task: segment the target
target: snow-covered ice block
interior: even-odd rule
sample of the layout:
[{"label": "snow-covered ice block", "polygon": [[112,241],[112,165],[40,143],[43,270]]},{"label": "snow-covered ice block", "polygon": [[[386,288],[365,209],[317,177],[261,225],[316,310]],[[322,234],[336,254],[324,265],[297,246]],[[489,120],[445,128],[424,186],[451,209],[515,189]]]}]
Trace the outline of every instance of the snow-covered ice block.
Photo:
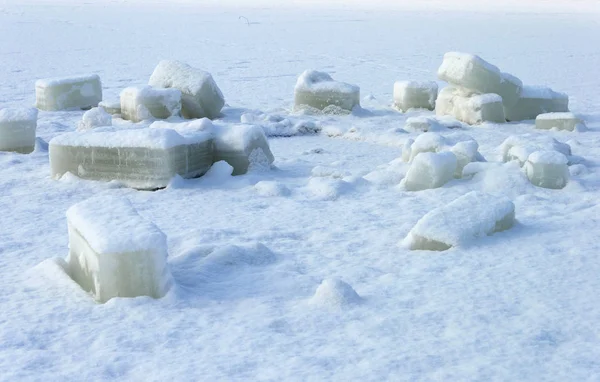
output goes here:
[{"label": "snow-covered ice block", "polygon": [[503,73],[495,66],[489,63],[478,56],[465,53],[453,52],[449,52],[444,55],[443,61],[438,71],[438,77],[442,80],[446,81],[451,84],[468,89],[481,94],[492,93],[500,95],[503,101],[505,106],[512,106],[517,102],[523,86],[521,81],[517,78],[507,73]]},{"label": "snow-covered ice block", "polygon": [[448,204],[431,211],[421,218],[408,234],[403,243],[412,250],[427,250],[442,251],[457,246],[464,245],[476,238],[488,235],[511,228],[515,220],[515,206],[510,200],[485,193],[471,192]]},{"label": "snow-covered ice block", "polygon": [[444,130],[447,128],[440,123],[434,118],[426,116],[418,116],[416,117],[411,117],[407,118],[404,126],[404,130],[411,132],[420,132],[437,131]]},{"label": "snow-covered ice block", "polygon": [[52,178],[58,178],[68,172],[84,179],[104,181],[117,180],[129,187],[140,189],[154,189],[166,187],[171,179],[177,174],[184,178],[190,178],[202,175],[209,169],[213,162],[213,137],[211,132],[200,132],[183,136],[172,129],[145,129],[105,130],[100,128],[86,132],[77,132],[60,135],[50,141],[49,152]]},{"label": "snow-covered ice block", "polygon": [[568,159],[572,155],[570,146],[566,143],[560,142],[553,138],[544,135],[525,134],[521,135],[515,136],[510,136],[501,144],[500,149],[503,156],[502,158],[503,162],[508,162],[516,159],[520,164],[522,166],[531,154],[536,151],[554,151],[564,154]]},{"label": "snow-covered ice block", "polygon": [[214,161],[224,160],[231,165],[234,169],[233,175],[238,175],[246,173],[251,166],[256,166],[268,169],[273,162],[274,158],[263,130],[259,125],[243,125],[223,126],[215,126],[215,144]]},{"label": "snow-covered ice block", "polygon": [[36,81],[36,107],[41,110],[52,111],[70,109],[86,109],[97,106],[102,99],[102,87],[99,75],[82,75],[84,76],[42,79]]},{"label": "snow-covered ice block", "polygon": [[87,111],[83,114],[82,121],[79,122],[77,129],[81,131],[103,126],[112,126],[112,115],[108,113],[101,107],[96,107]]},{"label": "snow-covered ice block", "polygon": [[455,155],[457,160],[457,164],[455,174],[455,178],[461,178],[463,175],[463,170],[465,166],[472,162],[476,162],[481,160],[481,156],[478,151],[479,145],[475,140],[471,140],[467,141],[462,141],[453,146],[450,151]]},{"label": "snow-covered ice block", "polygon": [[34,108],[6,108],[0,110],[0,151],[9,151],[23,153],[31,153],[35,147],[38,110]]},{"label": "snow-covered ice block", "polygon": [[529,155],[524,167],[528,178],[534,185],[545,188],[554,189],[561,189],[567,184],[569,177],[568,159],[564,154],[554,151],[536,151]]},{"label": "snow-covered ice block", "polygon": [[85,291],[90,292],[97,301],[103,303],[115,297],[128,297],[149,296],[155,298],[161,298],[167,293],[172,281],[167,265],[167,240],[165,234],[151,222],[140,216],[127,199],[113,196],[96,196],[74,205],[68,209],[67,214],[69,242],[68,273]]},{"label": "snow-covered ice block", "polygon": [[361,303],[362,299],[350,285],[339,279],[333,278],[323,280],[317,289],[314,295],[309,302],[312,305],[319,306],[325,308],[333,308],[340,309],[352,305]]},{"label": "snow-covered ice block", "polygon": [[477,94],[471,93],[463,89],[448,86],[442,89],[436,102],[436,114],[439,116],[448,115],[452,116],[461,121],[472,125],[487,122],[502,123],[506,121],[501,97],[499,95],[490,93],[486,94]]},{"label": "snow-covered ice block", "polygon": [[323,110],[328,107],[334,106],[345,110],[350,111],[360,103],[360,88],[357,86],[333,80],[331,76],[327,73],[310,70],[306,70],[298,78],[295,88],[295,107],[298,109],[308,106],[319,110]]},{"label": "snow-covered ice block", "polygon": [[404,182],[405,188],[409,191],[416,191],[437,188],[442,186],[454,177],[457,169],[457,159],[454,153],[450,152],[433,153],[431,152],[422,152],[414,158],[405,178]]},{"label": "snow-covered ice block", "polygon": [[171,88],[153,88],[149,86],[144,86],[140,87],[130,87],[123,90],[120,96],[122,118],[134,122],[155,118],[158,119],[165,119],[180,113],[182,105],[182,94],[180,90]]},{"label": "snow-covered ice block", "polygon": [[408,140],[405,144],[403,150],[403,158],[405,158],[405,152],[409,162],[413,161],[416,156],[420,153],[427,152],[439,152],[448,144],[445,138],[439,134],[432,132],[428,132],[418,136],[414,141]]},{"label": "snow-covered ice block", "polygon": [[394,103],[395,107],[405,112],[409,109],[416,108],[420,108],[432,110],[435,108],[435,102],[437,98],[438,90],[438,86],[436,82],[432,81],[397,81],[394,85],[393,93]]},{"label": "snow-covered ice block", "polygon": [[536,117],[535,124],[537,129],[549,130],[553,128],[556,128],[560,130],[565,130],[572,131],[579,130],[585,128],[585,124],[583,120],[578,117],[574,114],[569,112],[564,112],[562,113],[547,113],[541,114]]},{"label": "snow-covered ice block", "polygon": [[541,114],[555,112],[569,112],[568,105],[569,100],[567,94],[556,92],[547,87],[539,86],[524,86],[521,95],[515,104],[509,107],[505,107],[505,113],[507,121],[516,121],[534,119]]},{"label": "snow-covered ice block", "polygon": [[221,110],[225,103],[223,95],[210,73],[192,67],[182,62],[177,61],[163,60],[157,66],[151,76],[149,81],[149,85],[157,88],[174,88],[182,91],[182,106],[181,113],[183,117],[188,119],[205,117],[213,119],[219,116]]},{"label": "snow-covered ice block", "polygon": [[121,114],[121,106],[120,99],[115,99],[117,100],[104,100],[98,104],[98,107],[102,107],[106,112],[112,115]]}]

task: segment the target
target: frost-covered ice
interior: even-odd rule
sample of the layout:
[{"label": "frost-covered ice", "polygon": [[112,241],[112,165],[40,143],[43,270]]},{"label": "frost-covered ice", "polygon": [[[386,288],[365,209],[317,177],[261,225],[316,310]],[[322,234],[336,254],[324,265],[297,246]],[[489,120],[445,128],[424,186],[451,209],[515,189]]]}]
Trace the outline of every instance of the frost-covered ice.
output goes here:
[{"label": "frost-covered ice", "polygon": [[36,99],[36,107],[41,110],[52,111],[71,109],[86,109],[97,106],[102,99],[102,86],[99,75],[87,75],[68,77],[41,79],[36,81],[35,85]]},{"label": "frost-covered ice", "polygon": [[533,134],[523,134],[510,136],[504,140],[500,147],[502,154],[502,161],[507,162],[517,160],[522,166],[530,155],[536,151],[555,151],[563,154],[568,158],[570,158],[572,154],[570,145],[559,141],[549,136]]},{"label": "frost-covered ice", "polygon": [[433,81],[398,81],[394,83],[393,94],[395,107],[403,111],[414,108],[421,108],[430,110],[434,110],[438,92],[438,84]]},{"label": "frost-covered ice", "polygon": [[453,247],[465,245],[474,239],[509,229],[513,226],[515,219],[515,206],[511,201],[505,198],[478,192],[471,192],[446,205],[432,210],[419,220],[402,243],[413,250],[427,250],[442,251]]},{"label": "frost-covered ice", "polygon": [[119,98],[116,99],[106,100],[101,101],[97,106],[103,108],[106,112],[112,115],[121,114],[121,103]]},{"label": "frost-covered ice", "polygon": [[182,62],[176,61],[162,60],[157,66],[151,76],[149,82],[150,86],[158,88],[174,88],[180,90],[182,94],[181,104],[182,102],[181,113],[184,118],[202,118],[206,117],[212,119],[217,118],[225,103],[223,94],[210,73],[190,66]]},{"label": "frost-covered ice", "polygon": [[0,110],[0,151],[10,151],[27,154],[32,152],[35,147],[36,133],[38,114],[38,110],[33,108],[5,108]]},{"label": "frost-covered ice", "polygon": [[405,130],[411,132],[421,132],[436,131],[443,130],[445,127],[438,122],[434,117],[424,116],[418,116],[416,117],[411,117],[406,120],[404,127]]},{"label": "frost-covered ice", "polygon": [[246,112],[240,116],[240,122],[244,124],[253,124],[260,125],[263,129],[266,136],[271,137],[287,137],[303,135],[311,135],[319,133],[321,130],[320,124],[316,122],[301,119],[297,121],[277,115],[270,115],[265,113],[255,112]]},{"label": "frost-covered ice", "polygon": [[448,115],[452,116],[461,121],[471,125],[480,124],[486,122],[500,123],[505,122],[505,117],[502,99],[499,95],[490,93],[486,94],[475,94],[449,85],[441,90],[436,103],[436,114],[439,116]]},{"label": "frost-covered ice", "polygon": [[165,119],[170,117],[179,115],[182,105],[182,94],[180,90],[172,88],[153,88],[149,86],[143,86],[139,87],[129,87],[123,90],[120,95],[121,111],[122,118],[134,122],[139,122],[145,120],[154,118],[159,119]]},{"label": "frost-covered ice", "polygon": [[454,153],[446,151],[438,153],[428,152],[423,152],[416,156],[413,160],[404,180],[404,185],[407,190],[412,191],[417,191],[436,188],[440,187],[452,179],[457,171],[457,158]]},{"label": "frost-covered ice", "polygon": [[172,129],[146,129],[129,130],[97,129],[87,132],[79,132],[63,134],[50,141],[49,150],[51,174],[56,180],[68,172],[84,179],[106,181],[117,180],[129,187],[140,189],[153,189],[165,187],[176,174],[188,179],[205,173],[213,162],[213,138],[211,132],[200,132],[184,137]]},{"label": "frost-covered ice", "polygon": [[535,151],[529,155],[524,167],[526,174],[531,183],[540,187],[552,189],[560,189],[565,187],[569,179],[568,158],[563,154],[556,151]]},{"label": "frost-covered ice", "polygon": [[99,302],[104,303],[115,297],[130,297],[147,296],[159,298],[165,295],[171,285],[171,278],[167,265],[167,237],[154,224],[140,216],[127,199],[113,196],[96,196],[74,205],[67,210],[69,240],[68,273],[84,290],[90,293]]},{"label": "frost-covered ice", "polygon": [[580,118],[574,114],[569,112],[557,113],[547,113],[538,115],[535,120],[535,125],[537,129],[549,130],[555,128],[559,130],[563,130],[574,131],[581,130],[586,128],[585,122]]},{"label": "frost-covered ice", "polygon": [[294,101],[296,110],[307,106],[319,110],[324,110],[329,107],[336,107],[350,112],[354,107],[360,104],[360,89],[358,86],[333,80],[329,74],[312,70],[305,70],[299,77],[296,83],[294,91]]},{"label": "frost-covered ice", "polygon": [[95,107],[83,113],[82,120],[78,124],[78,130],[89,130],[97,127],[108,126],[112,126],[112,115],[106,112],[103,107]]},{"label": "frost-covered ice", "polygon": [[361,303],[362,299],[349,284],[337,278],[329,278],[322,281],[322,282],[318,287],[314,295],[309,302],[313,305],[324,308],[337,308],[335,309],[343,308]]},{"label": "frost-covered ice", "polygon": [[233,175],[238,175],[246,173],[251,167],[269,169],[274,160],[274,157],[271,151],[266,137],[262,129],[258,126],[241,124],[241,125],[224,126],[218,125],[214,126],[215,137],[214,156],[215,161],[223,160],[230,164],[234,169]]},{"label": "frost-covered ice", "polygon": [[443,151],[449,151],[460,154],[460,160],[463,161],[467,158],[472,158],[472,160],[483,161],[484,159],[478,151],[478,143],[470,136],[463,134],[449,134],[444,136],[438,133],[432,132],[427,132],[420,135],[415,139],[410,138],[406,140],[402,149],[402,160],[405,162],[412,162],[419,153],[430,152],[435,153]]},{"label": "frost-covered ice", "polygon": [[515,105],[505,108],[506,119],[509,121],[517,121],[534,119],[541,114],[555,112],[569,112],[569,98],[567,94],[554,91],[551,88],[543,86],[524,86],[521,95]]},{"label": "frost-covered ice", "polygon": [[461,178],[463,175],[463,171],[464,167],[470,163],[475,162],[481,161],[483,159],[478,151],[479,147],[478,143],[474,140],[467,140],[456,143],[450,150],[456,157],[457,162],[455,174],[455,178]]}]

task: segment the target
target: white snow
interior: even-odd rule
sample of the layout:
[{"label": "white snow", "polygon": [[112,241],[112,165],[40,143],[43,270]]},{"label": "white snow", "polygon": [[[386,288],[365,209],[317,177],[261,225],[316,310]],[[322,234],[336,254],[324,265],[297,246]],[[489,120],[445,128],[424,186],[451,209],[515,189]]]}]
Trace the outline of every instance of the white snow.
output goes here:
[{"label": "white snow", "polygon": [[316,290],[315,294],[310,300],[310,304],[324,308],[333,308],[338,309],[361,303],[362,299],[350,285],[343,281],[337,278],[330,278],[323,280]]},{"label": "white snow", "polygon": [[168,253],[166,236],[153,224],[140,216],[127,199],[111,196],[96,196],[74,205],[68,209],[67,214],[69,237],[69,255],[67,259],[68,273],[83,289],[91,293],[96,300],[103,303],[114,297],[128,297],[149,296],[157,298],[163,297],[170,287],[171,279],[166,262]]},{"label": "white snow", "polygon": [[404,185],[407,190],[412,191],[419,191],[427,189],[439,188],[452,179],[457,171],[457,156],[453,153],[447,151],[438,153],[428,152],[423,152],[416,156],[413,160],[404,180]]},{"label": "white snow", "polygon": [[158,119],[165,119],[170,117],[179,115],[182,105],[182,94],[180,90],[169,88],[153,88],[149,86],[142,86],[138,87],[129,87],[123,90],[120,95],[121,111],[122,118],[134,122],[155,118]]},{"label": "white snow", "polygon": [[586,130],[585,122],[580,118],[574,114],[569,112],[563,112],[561,113],[557,112],[555,113],[549,113],[541,114],[536,117],[535,124],[536,128],[539,129],[549,130],[554,128],[559,130],[578,131]]},{"label": "white snow", "polygon": [[38,111],[37,109],[29,108],[5,108],[0,110],[0,151],[12,151],[20,153],[29,153],[33,151],[35,145]]},{"label": "white snow", "polygon": [[84,130],[89,130],[97,127],[106,126],[112,126],[112,115],[108,113],[101,107],[96,107],[87,111],[83,114],[82,119],[78,124],[77,129],[81,131]]},{"label": "white snow", "polygon": [[183,117],[188,118],[201,118],[205,117],[213,119],[218,117],[225,102],[223,95],[210,73],[194,68],[184,62],[164,60],[159,62],[151,76],[148,84],[153,87],[160,88],[174,88],[180,90],[182,94],[182,107],[181,112]]},{"label": "white snow", "polygon": [[37,80],[35,84],[36,100],[36,107],[41,110],[45,110],[52,111],[70,109],[84,109],[97,106],[102,99],[102,84],[98,75],[82,75],[69,77],[51,78]]},{"label": "white snow", "polygon": [[393,94],[395,107],[396,107],[402,111],[406,111],[413,108],[422,108],[432,110],[435,108],[435,103],[438,93],[438,86],[436,82],[432,81],[398,81],[394,83]]},{"label": "white snow", "polygon": [[339,108],[350,111],[356,106],[360,104],[360,89],[358,86],[342,82],[336,81],[327,73],[313,70],[306,70],[298,77],[294,91],[294,102],[296,110],[307,106],[319,110],[325,110],[332,107]]},{"label": "white snow", "polygon": [[445,250],[452,247],[468,245],[474,239],[508,229],[513,226],[515,217],[515,205],[509,200],[494,195],[477,192],[470,192],[448,204],[428,212],[410,231],[403,244],[414,250]]},{"label": "white snow", "polygon": [[554,151],[535,151],[529,155],[524,167],[526,173],[529,180],[535,185],[541,187],[553,189],[561,189],[567,184],[569,177],[568,159],[564,154]]}]

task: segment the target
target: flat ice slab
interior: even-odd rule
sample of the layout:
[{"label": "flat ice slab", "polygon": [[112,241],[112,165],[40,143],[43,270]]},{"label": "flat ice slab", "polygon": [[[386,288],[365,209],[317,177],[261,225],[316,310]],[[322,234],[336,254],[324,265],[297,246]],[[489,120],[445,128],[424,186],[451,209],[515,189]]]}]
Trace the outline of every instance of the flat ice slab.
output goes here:
[{"label": "flat ice slab", "polygon": [[76,204],[68,209],[67,214],[69,242],[68,271],[72,279],[99,302],[104,303],[115,297],[130,297],[147,296],[158,298],[165,296],[171,283],[171,277],[167,265],[167,240],[165,235],[152,223],[140,216],[127,199],[109,196],[97,196]]},{"label": "flat ice slab", "polygon": [[485,122],[502,123],[506,121],[501,97],[496,94],[476,94],[457,88],[449,86],[443,89],[440,93],[436,102],[436,113],[438,116],[449,115],[461,121],[471,125],[480,124]]},{"label": "flat ice slab", "polygon": [[104,181],[118,180],[129,187],[140,189],[154,189],[166,187],[173,176],[177,174],[184,178],[196,177],[205,173],[213,163],[213,137],[211,132],[198,132],[185,137],[171,129],[150,129],[106,130],[98,129],[87,132],[66,133],[50,140],[49,151],[52,178],[58,178],[68,172],[84,179]]},{"label": "flat ice slab", "polygon": [[174,116],[179,115],[182,105],[182,95],[181,90],[169,88],[153,88],[149,86],[143,86],[139,87],[129,87],[123,90],[120,95],[121,111],[122,118],[134,122],[156,118],[157,119],[165,119]]},{"label": "flat ice slab", "polygon": [[181,113],[183,117],[188,119],[205,117],[213,119],[218,117],[225,102],[223,95],[210,73],[199,69],[194,68],[182,62],[176,61],[162,60],[157,66],[151,76],[149,82],[150,86],[158,88],[174,88],[182,91],[182,106]]},{"label": "flat ice slab", "polygon": [[6,108],[0,110],[0,151],[8,151],[29,154],[34,150],[35,146],[38,110],[34,108]]},{"label": "flat ice slab", "polygon": [[102,99],[102,87],[99,75],[84,75],[80,76],[57,78],[41,79],[37,81],[35,85],[36,91],[36,107],[41,110],[51,111],[71,109],[88,109],[92,107],[96,107]]},{"label": "flat ice slab", "polygon": [[561,189],[565,187],[568,181],[570,176],[567,157],[563,154],[555,151],[536,151],[529,155],[524,167],[526,174],[531,183],[539,187],[554,189]]},{"label": "flat ice slab", "polygon": [[569,112],[564,112],[560,113],[547,113],[541,114],[536,117],[535,124],[537,129],[541,129],[548,130],[555,128],[559,130],[564,130],[573,131],[585,128],[585,124],[583,120],[574,114]]},{"label": "flat ice slab", "polygon": [[505,107],[506,120],[511,121],[515,121],[535,119],[540,114],[555,112],[569,112],[568,105],[569,99],[566,94],[554,91],[548,87],[538,86],[524,86],[521,95],[514,106]]},{"label": "flat ice slab", "polygon": [[432,110],[434,110],[438,92],[438,86],[436,82],[432,81],[397,81],[394,85],[393,93],[394,103],[395,107],[404,112],[410,109],[417,108]]},{"label": "flat ice slab", "polygon": [[327,73],[310,70],[306,70],[298,78],[295,88],[295,109],[301,109],[307,106],[319,110],[323,110],[329,107],[335,107],[350,111],[360,103],[360,88],[357,86],[333,80],[331,76]]},{"label": "flat ice slab", "polygon": [[507,199],[480,192],[471,192],[460,197],[447,205],[432,210],[419,220],[402,243],[413,250],[425,250],[442,251],[454,247],[464,245],[475,239],[511,228],[515,220],[515,205]]},{"label": "flat ice slab", "polygon": [[457,169],[457,159],[454,153],[446,151],[438,153],[427,152],[423,152],[415,157],[406,175],[404,182],[405,188],[409,191],[417,191],[441,187],[450,180],[453,179]]},{"label": "flat ice slab", "polygon": [[251,166],[257,166],[267,169],[273,163],[274,158],[263,130],[259,125],[243,125],[223,126],[215,126],[215,147],[214,162],[224,160],[234,168],[233,175],[238,175],[246,173]]}]

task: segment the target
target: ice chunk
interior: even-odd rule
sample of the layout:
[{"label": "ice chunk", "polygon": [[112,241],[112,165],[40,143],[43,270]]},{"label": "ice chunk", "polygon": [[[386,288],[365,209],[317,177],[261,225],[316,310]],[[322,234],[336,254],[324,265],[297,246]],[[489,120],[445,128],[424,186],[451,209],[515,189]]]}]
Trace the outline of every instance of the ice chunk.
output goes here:
[{"label": "ice chunk", "polygon": [[112,115],[121,114],[121,106],[120,99],[116,99],[118,100],[104,100],[98,104],[98,107],[102,107],[106,112]]},{"label": "ice chunk", "polygon": [[522,89],[522,82],[517,78],[507,73],[503,73],[495,66],[489,63],[478,56],[466,53],[450,52],[444,55],[442,64],[438,70],[438,77],[443,80],[455,86],[462,87],[481,94],[492,93],[500,95],[503,101],[505,106],[511,106],[516,103]]},{"label": "ice chunk", "polygon": [[437,188],[442,186],[454,177],[457,169],[457,159],[454,153],[450,152],[433,153],[429,152],[423,152],[415,157],[406,175],[404,185],[408,191],[418,191],[428,189]]},{"label": "ice chunk", "polygon": [[505,120],[504,110],[501,97],[496,94],[476,94],[460,89],[449,86],[443,89],[440,93],[436,102],[436,114],[440,116],[449,115],[454,117],[459,120],[472,125],[487,122],[503,123]]},{"label": "ice chunk", "polygon": [[67,133],[54,138],[50,142],[49,154],[52,177],[57,178],[68,172],[84,179],[106,181],[117,180],[129,187],[140,189],[154,189],[166,187],[173,176],[177,174],[184,178],[190,178],[202,175],[208,170],[213,162],[213,140],[211,132],[200,132],[183,136],[172,129],[136,129],[104,131],[100,128],[86,132]]},{"label": "ice chunk", "polygon": [[103,303],[115,297],[130,297],[147,296],[159,298],[165,295],[171,285],[171,277],[167,265],[167,240],[165,235],[152,223],[140,216],[127,199],[109,196],[96,196],[74,205],[68,209],[67,214],[69,242],[68,273],[85,291],[90,292],[97,301]]},{"label": "ice chunk", "polygon": [[32,152],[35,146],[38,110],[34,108],[6,108],[0,110],[0,151],[9,151],[28,154]]},{"label": "ice chunk", "polygon": [[554,151],[536,151],[529,155],[524,167],[528,178],[534,185],[545,188],[554,189],[561,189],[567,184],[569,177],[568,159],[564,154]]},{"label": "ice chunk", "polygon": [[556,92],[547,87],[533,86],[524,86],[521,95],[514,106],[505,107],[505,113],[507,121],[516,121],[534,119],[540,114],[555,112],[568,112],[568,96],[563,93]]},{"label": "ice chunk", "polygon": [[265,168],[269,168],[273,162],[274,158],[263,130],[259,125],[243,125],[223,126],[215,126],[215,148],[214,161],[224,160],[231,165],[234,169],[233,175],[238,175],[246,173],[250,167],[255,166]]},{"label": "ice chunk", "polygon": [[517,136],[510,136],[502,143],[500,147],[503,157],[503,162],[508,162],[514,160],[518,160],[521,166],[522,166],[531,154],[536,151],[555,151],[561,153],[569,158],[571,157],[571,148],[568,144],[560,142],[553,138],[542,135],[525,134]]},{"label": "ice chunk", "polygon": [[463,170],[466,165],[472,162],[480,161],[480,155],[478,151],[479,145],[474,139],[469,141],[465,141],[459,142],[451,148],[451,152],[455,155],[457,160],[457,164],[455,174],[455,178],[461,178],[463,175]]},{"label": "ice chunk", "polygon": [[300,75],[297,81],[295,88],[295,109],[301,109],[306,106],[321,110],[334,106],[349,111],[359,104],[360,100],[360,88],[357,86],[333,80],[329,74],[322,72],[307,70]]},{"label": "ice chunk", "polygon": [[437,131],[444,130],[447,128],[440,123],[435,118],[426,116],[419,116],[407,118],[404,126],[404,130],[411,132],[420,132]]},{"label": "ice chunk", "polygon": [[537,115],[535,123],[537,129],[543,129],[548,130],[554,128],[561,130],[567,130],[571,131],[580,130],[585,128],[585,124],[583,120],[577,117],[574,113],[564,112],[562,113],[548,113]]},{"label": "ice chunk", "polygon": [[83,114],[82,121],[79,122],[78,127],[78,131],[87,130],[103,126],[112,126],[112,116],[108,113],[101,107],[96,107],[87,111]]},{"label": "ice chunk", "polygon": [[412,142],[408,148],[405,145],[405,150],[410,149],[409,162],[412,162],[415,157],[420,153],[427,152],[437,152],[442,150],[447,144],[447,142],[445,138],[439,134],[431,132],[427,132],[418,136],[414,142]]},{"label": "ice chunk", "polygon": [[70,109],[88,109],[92,107],[96,107],[102,99],[102,87],[99,75],[84,75],[82,76],[42,79],[36,81],[36,107],[41,110],[52,111]]},{"label": "ice chunk", "polygon": [[333,278],[323,280],[317,289],[314,296],[310,299],[310,304],[322,307],[339,309],[355,304],[361,303],[362,299],[350,285],[339,279]]},{"label": "ice chunk", "polygon": [[149,85],[157,88],[174,88],[182,91],[182,106],[181,113],[183,117],[188,119],[205,117],[213,119],[219,116],[221,110],[225,103],[223,95],[210,73],[194,68],[182,62],[176,61],[162,60],[157,66],[151,76],[149,81]]},{"label": "ice chunk", "polygon": [[394,83],[393,95],[395,107],[405,112],[409,109],[414,108],[420,108],[432,110],[435,108],[435,102],[437,98],[438,90],[438,86],[436,82],[432,81],[399,81]]},{"label": "ice chunk", "polygon": [[120,96],[122,118],[128,120],[135,122],[154,118],[161,119],[165,119],[180,113],[182,96],[181,92],[177,89],[155,89],[149,86],[141,87],[130,87],[123,90]]},{"label": "ice chunk", "polygon": [[404,244],[413,250],[431,250],[442,251],[457,246],[463,245],[476,238],[488,235],[511,228],[515,219],[515,205],[507,199],[488,194],[477,192],[470,192],[448,204],[431,211],[418,221],[405,239]]},{"label": "ice chunk", "polygon": [[411,158],[412,146],[415,141],[412,139],[407,139],[403,145],[401,157],[403,162],[410,162]]}]

